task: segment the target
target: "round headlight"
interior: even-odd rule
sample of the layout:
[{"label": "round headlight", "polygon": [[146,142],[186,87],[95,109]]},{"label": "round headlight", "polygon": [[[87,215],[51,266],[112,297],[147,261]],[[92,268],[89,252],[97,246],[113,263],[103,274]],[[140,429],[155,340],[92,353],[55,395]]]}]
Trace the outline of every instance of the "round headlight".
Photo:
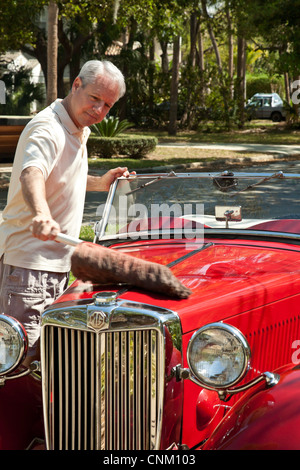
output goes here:
[{"label": "round headlight", "polygon": [[248,344],[241,332],[234,327],[221,323],[211,323],[195,332],[191,339],[188,347],[187,356],[190,370],[194,376],[200,383],[212,388],[223,389],[232,386],[244,376],[249,366],[250,354],[250,349]]},{"label": "round headlight", "polygon": [[7,374],[17,367],[21,362],[27,350],[27,334],[20,322],[13,318],[2,314],[0,314],[0,375]]}]

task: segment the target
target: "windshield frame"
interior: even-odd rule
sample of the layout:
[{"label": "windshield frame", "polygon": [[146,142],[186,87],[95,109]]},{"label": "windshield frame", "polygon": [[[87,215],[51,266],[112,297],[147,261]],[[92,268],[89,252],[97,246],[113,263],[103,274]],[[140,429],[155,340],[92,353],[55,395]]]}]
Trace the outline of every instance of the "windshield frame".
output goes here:
[{"label": "windshield frame", "polygon": [[[119,178],[111,185],[105,205],[102,217],[95,227],[95,243],[119,242],[123,242],[152,239],[165,239],[165,235],[170,234],[170,238],[176,238],[177,233],[176,229],[168,229],[167,232],[161,229],[157,230],[132,232],[110,235],[105,234],[105,230],[109,219],[110,212],[119,181],[126,180],[136,179],[154,182],[163,180],[172,178],[176,179],[181,178],[199,178],[212,180],[221,176],[228,178],[237,178],[240,180],[252,178],[257,178],[256,186],[266,179],[278,178],[288,180],[300,180],[300,174],[296,173],[285,173],[281,171],[257,172],[247,172],[235,171],[234,174],[226,171],[222,172],[217,172],[161,173],[149,173],[132,175],[128,178],[123,177]],[[276,231],[247,229],[236,228],[232,227],[220,228],[214,227],[204,228],[203,234],[205,238],[212,237],[264,239],[271,239],[283,241],[296,244],[300,243],[300,234]],[[143,191],[147,184],[141,184],[135,191],[139,190]]]}]

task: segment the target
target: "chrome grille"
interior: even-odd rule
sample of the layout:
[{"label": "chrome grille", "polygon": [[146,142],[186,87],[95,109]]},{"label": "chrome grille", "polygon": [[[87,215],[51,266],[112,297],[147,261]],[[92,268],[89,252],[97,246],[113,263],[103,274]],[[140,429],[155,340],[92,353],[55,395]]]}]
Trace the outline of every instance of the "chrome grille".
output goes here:
[{"label": "chrome grille", "polygon": [[160,435],[163,386],[161,379],[164,375],[163,333],[156,329],[124,331],[110,331],[96,332],[46,325],[44,329],[42,350],[43,374],[44,406],[47,447],[54,450],[149,450],[158,448]]}]

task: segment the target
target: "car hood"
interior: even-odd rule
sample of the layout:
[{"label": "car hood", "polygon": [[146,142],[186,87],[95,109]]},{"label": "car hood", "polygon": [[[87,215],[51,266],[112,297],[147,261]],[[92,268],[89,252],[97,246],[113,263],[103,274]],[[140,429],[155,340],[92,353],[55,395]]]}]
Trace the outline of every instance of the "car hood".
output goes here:
[{"label": "car hood", "polygon": [[[170,269],[177,278],[186,286],[192,290],[191,296],[187,299],[179,300],[148,291],[146,285],[144,290],[131,287],[119,297],[123,299],[154,305],[176,311],[181,319],[183,333],[196,329],[207,323],[224,320],[236,315],[277,301],[281,299],[298,293],[300,289],[300,252],[298,247],[294,246],[286,247],[279,244],[263,242],[259,244],[245,241],[237,242],[217,241],[203,246],[201,250],[196,245],[165,242],[148,243],[135,243],[125,246],[120,245],[113,248],[136,257],[165,265],[177,261]],[[56,303],[81,301],[91,298],[99,288],[88,283],[75,282]],[[120,287],[106,285],[102,290],[110,290],[119,291]]]}]

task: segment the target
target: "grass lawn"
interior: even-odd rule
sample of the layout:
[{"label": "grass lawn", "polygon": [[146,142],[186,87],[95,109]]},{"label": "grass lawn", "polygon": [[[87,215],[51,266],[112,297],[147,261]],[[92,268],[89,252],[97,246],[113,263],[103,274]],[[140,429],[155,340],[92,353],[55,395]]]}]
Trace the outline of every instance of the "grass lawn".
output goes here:
[{"label": "grass lawn", "polygon": [[92,226],[88,225],[82,225],[80,233],[80,239],[86,241],[93,241],[94,235],[94,231]]},{"label": "grass lawn", "polygon": [[[254,121],[246,124],[243,130],[222,131],[208,126],[204,129],[200,131],[179,131],[176,136],[169,136],[166,131],[152,130],[133,130],[127,131],[136,134],[153,135],[157,137],[159,143],[212,143],[249,143],[272,144],[300,144],[300,130],[294,130],[287,127],[285,123],[273,123],[270,121]],[[89,159],[89,164],[90,168],[98,168],[102,170],[107,170],[113,167],[120,166],[125,166],[132,170],[137,171],[158,166],[169,165],[175,165],[199,162],[200,161],[213,163],[221,158],[229,159],[233,157],[239,157],[258,156],[262,154],[251,153],[228,150],[212,150],[192,148],[171,148],[157,147],[154,152],[140,159],[134,159],[125,157],[109,158],[97,158]]]},{"label": "grass lawn", "polygon": [[173,142],[226,143],[247,143],[286,144],[298,144],[300,141],[300,129],[290,128],[285,122],[277,123],[266,120],[257,120],[246,123],[243,130],[235,129],[229,131],[225,131],[213,124],[205,125],[197,131],[178,131],[176,137],[168,135],[167,131],[131,131],[136,134],[141,133],[148,135],[154,135],[158,138],[160,143]]},{"label": "grass lawn", "polygon": [[[82,224],[79,238],[82,240],[90,242],[93,242],[94,236],[94,231],[92,226],[88,225],[83,225]],[[69,279],[69,285],[76,280],[72,272],[70,272]]]},{"label": "grass lawn", "polygon": [[228,159],[242,156],[244,158],[262,155],[262,154],[250,152],[252,153],[224,150],[209,150],[190,148],[157,148],[154,152],[141,159],[133,159],[125,157],[111,158],[107,159],[103,158],[89,159],[89,166],[90,170],[96,169],[105,170],[119,166],[126,166],[130,171],[135,170],[140,173],[144,169],[168,165],[175,165],[204,162],[212,164],[222,158]]}]

